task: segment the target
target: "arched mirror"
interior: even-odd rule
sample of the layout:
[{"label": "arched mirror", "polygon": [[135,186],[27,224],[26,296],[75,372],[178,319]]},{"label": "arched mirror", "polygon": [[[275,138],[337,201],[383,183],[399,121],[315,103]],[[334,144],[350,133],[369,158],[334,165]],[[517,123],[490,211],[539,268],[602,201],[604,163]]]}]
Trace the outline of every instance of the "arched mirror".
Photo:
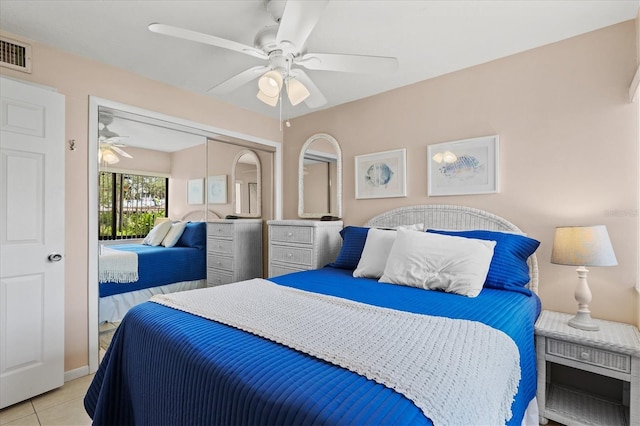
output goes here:
[{"label": "arched mirror", "polygon": [[262,206],[261,199],[262,190],[261,173],[261,165],[257,154],[251,150],[241,150],[235,157],[232,168],[232,201],[234,214],[240,217],[252,217],[257,218],[262,216],[261,210]]},{"label": "arched mirror", "polygon": [[329,216],[342,217],[342,176],[341,149],[336,139],[326,133],[320,133],[312,136],[306,141],[301,150],[299,161],[298,215],[302,218],[319,218],[323,216]]}]

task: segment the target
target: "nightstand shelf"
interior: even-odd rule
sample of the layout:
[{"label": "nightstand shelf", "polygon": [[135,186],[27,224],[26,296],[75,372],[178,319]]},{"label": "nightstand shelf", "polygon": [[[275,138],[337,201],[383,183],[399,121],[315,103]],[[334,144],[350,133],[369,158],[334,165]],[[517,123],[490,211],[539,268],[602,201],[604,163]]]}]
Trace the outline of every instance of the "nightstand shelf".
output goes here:
[{"label": "nightstand shelf", "polygon": [[[640,425],[640,332],[635,326],[608,321],[596,320],[600,327],[600,331],[584,331],[569,326],[568,321],[572,315],[548,311],[543,311],[535,324],[538,377],[538,389],[537,396],[540,413],[540,423],[546,424],[547,418],[566,425]],[[599,394],[601,390],[585,384],[602,378],[617,385],[621,398],[611,398]],[[563,369],[571,371],[580,371],[569,375],[590,380],[580,380],[570,384],[557,382],[553,370]]]},{"label": "nightstand shelf", "polygon": [[546,417],[551,418],[564,424],[609,425],[629,425],[628,410],[622,404],[614,401],[610,401],[596,395],[592,395],[579,389],[575,389],[559,385],[553,385],[551,384],[546,386]]}]

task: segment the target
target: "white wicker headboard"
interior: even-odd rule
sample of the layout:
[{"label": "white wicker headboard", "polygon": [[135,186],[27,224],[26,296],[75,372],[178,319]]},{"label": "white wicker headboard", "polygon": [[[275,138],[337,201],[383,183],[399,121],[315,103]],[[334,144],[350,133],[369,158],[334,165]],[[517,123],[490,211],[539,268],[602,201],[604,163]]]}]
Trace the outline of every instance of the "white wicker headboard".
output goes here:
[{"label": "white wicker headboard", "polygon": [[[479,229],[523,233],[518,227],[506,219],[485,211],[469,207],[452,205],[417,205],[397,208],[378,215],[367,221],[366,226],[387,227],[423,223],[426,228],[457,230],[466,230]],[[527,287],[534,292],[538,293],[538,265],[535,253],[527,260],[531,279]]]},{"label": "white wicker headboard", "polygon": [[188,212],[182,216],[181,221],[190,221],[194,222],[201,221],[205,221],[213,219],[220,219],[221,217],[215,212],[211,210],[195,210]]}]

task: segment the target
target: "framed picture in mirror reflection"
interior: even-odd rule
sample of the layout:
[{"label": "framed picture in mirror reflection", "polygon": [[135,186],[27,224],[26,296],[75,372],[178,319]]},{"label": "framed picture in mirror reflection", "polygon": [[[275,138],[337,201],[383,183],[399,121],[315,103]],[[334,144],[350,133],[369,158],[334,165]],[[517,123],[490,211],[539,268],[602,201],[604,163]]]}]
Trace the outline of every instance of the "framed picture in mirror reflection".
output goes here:
[{"label": "framed picture in mirror reflection", "polygon": [[227,174],[222,174],[224,175],[210,176],[207,179],[207,204],[227,204]]}]

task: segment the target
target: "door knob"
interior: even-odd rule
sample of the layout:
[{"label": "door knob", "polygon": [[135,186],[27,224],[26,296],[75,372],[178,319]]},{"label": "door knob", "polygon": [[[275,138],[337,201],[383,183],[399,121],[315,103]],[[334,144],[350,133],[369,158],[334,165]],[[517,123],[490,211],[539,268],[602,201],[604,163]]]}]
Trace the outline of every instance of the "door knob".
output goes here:
[{"label": "door knob", "polygon": [[62,259],[62,255],[58,253],[52,253],[48,255],[47,259],[51,262],[58,262]]}]

